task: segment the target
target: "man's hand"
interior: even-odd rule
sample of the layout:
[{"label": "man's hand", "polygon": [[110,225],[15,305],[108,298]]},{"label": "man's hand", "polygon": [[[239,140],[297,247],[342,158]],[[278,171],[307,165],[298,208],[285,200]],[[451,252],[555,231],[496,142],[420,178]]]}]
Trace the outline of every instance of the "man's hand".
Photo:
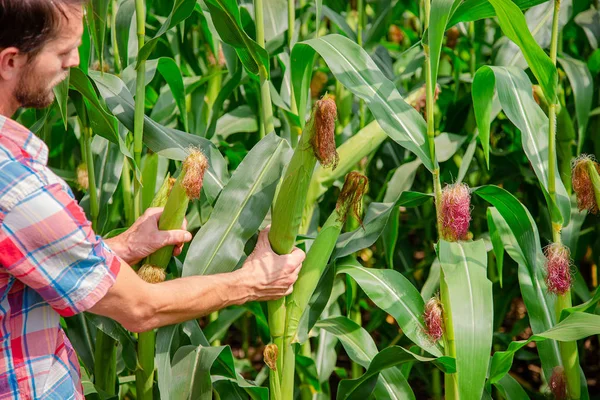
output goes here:
[{"label": "man's hand", "polygon": [[149,255],[161,248],[170,245],[175,246],[173,254],[176,256],[180,254],[184,243],[188,242],[192,239],[192,235],[186,231],[187,221],[184,221],[181,230],[176,230],[162,231],[158,229],[158,222],[164,208],[149,208],[145,212],[127,231],[113,238],[104,240],[110,248],[122,259],[130,265],[136,264]]},{"label": "man's hand", "polygon": [[296,281],[305,256],[304,252],[296,247],[289,255],[277,255],[271,248],[268,237],[269,227],[268,227],[260,232],[257,244],[253,252],[247,259],[241,269],[235,272],[242,274],[242,282],[250,285],[250,291],[249,300],[264,301],[277,299],[290,294],[293,290],[293,285]]}]

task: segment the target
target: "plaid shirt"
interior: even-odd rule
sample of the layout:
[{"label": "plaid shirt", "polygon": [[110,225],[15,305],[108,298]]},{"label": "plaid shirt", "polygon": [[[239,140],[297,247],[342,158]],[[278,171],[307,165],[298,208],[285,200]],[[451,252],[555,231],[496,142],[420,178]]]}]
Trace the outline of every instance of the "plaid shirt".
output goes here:
[{"label": "plaid shirt", "polygon": [[0,399],[84,399],[78,359],[60,324],[60,316],[70,316],[88,309],[104,296],[115,280],[119,270],[120,260],[91,229],[91,225],[65,182],[47,168],[48,150],[46,144],[27,129],[10,119],[0,116]]}]

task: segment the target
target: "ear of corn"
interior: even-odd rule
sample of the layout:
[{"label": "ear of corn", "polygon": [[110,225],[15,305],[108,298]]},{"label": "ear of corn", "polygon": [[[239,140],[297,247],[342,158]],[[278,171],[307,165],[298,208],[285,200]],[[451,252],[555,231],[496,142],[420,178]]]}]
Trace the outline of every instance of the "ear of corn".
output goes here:
[{"label": "ear of corn", "polygon": [[326,267],[348,216],[351,215],[360,221],[360,210],[362,203],[362,198],[367,189],[368,179],[363,175],[357,172],[352,172],[347,175],[335,209],[329,217],[310,248],[304,262],[297,281],[294,286],[294,291],[287,297],[286,306],[286,316],[284,350],[284,372],[282,386],[284,395],[293,392],[293,388],[295,356],[291,345],[298,340],[296,338],[300,319],[316,287],[318,282]]},{"label": "ear of corn", "polygon": [[[164,206],[164,210],[159,221],[159,230],[165,230],[180,229],[182,225],[190,201],[198,197],[202,185],[203,175],[208,165],[205,156],[198,150],[192,149],[183,164],[179,177],[175,181],[168,176],[152,201],[151,206],[159,207]],[[138,358],[139,364],[136,373],[136,384],[138,388],[138,399],[152,399],[152,391],[154,376],[155,331],[141,332],[138,337]],[[164,281],[166,277],[166,269],[173,253],[173,246],[167,246],[160,249],[148,257],[138,272],[138,276],[150,283],[159,283]]]},{"label": "ear of corn", "polygon": [[[337,165],[338,156],[333,142],[334,136],[336,107],[333,98],[327,96],[316,102],[310,120],[306,125],[287,169],[272,212],[272,223],[269,235],[269,239],[272,249],[278,254],[289,254],[292,250],[300,227],[308,189],[317,160],[326,165]],[[274,384],[274,374],[282,377],[284,350],[283,342],[285,331],[286,312],[284,299],[268,302],[269,325],[273,344],[277,346],[279,353],[276,370],[270,370],[271,391],[275,391]]]}]

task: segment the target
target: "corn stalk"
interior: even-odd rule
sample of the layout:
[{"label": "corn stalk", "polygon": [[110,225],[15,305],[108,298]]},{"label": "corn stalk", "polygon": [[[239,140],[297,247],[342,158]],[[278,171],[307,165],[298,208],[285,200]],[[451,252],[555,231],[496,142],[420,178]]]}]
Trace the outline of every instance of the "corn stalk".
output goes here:
[{"label": "corn stalk", "polygon": [[[270,93],[270,84],[267,71],[264,65],[259,65],[260,93],[261,121],[260,135],[262,137],[274,131],[271,96]],[[264,48],[265,46],[264,27],[263,0],[254,0],[255,21],[256,29],[256,40],[259,45]]]},{"label": "corn stalk", "polygon": [[[164,210],[159,220],[158,226],[160,230],[172,230],[181,228],[190,201],[199,197],[204,172],[207,167],[207,162],[203,154],[198,151],[193,151],[183,163],[181,172],[174,184],[170,178],[166,178],[150,206],[164,206]],[[138,337],[138,357],[139,365],[136,371],[136,377],[137,399],[142,400],[152,400],[153,393],[155,345],[156,339],[154,330],[140,333]],[[166,279],[165,269],[167,268],[173,252],[173,246],[165,246],[147,257],[137,274],[145,281],[151,283],[160,283]]]},{"label": "corn stalk", "polygon": [[[428,44],[423,44],[425,57],[426,87],[426,109],[427,131],[427,141],[430,153],[430,157],[434,165],[432,174],[435,199],[435,205],[438,235],[441,239],[441,226],[440,209],[442,193],[440,177],[440,171],[436,156],[435,141],[434,109],[435,105],[434,91],[437,83],[433,81],[431,66],[431,57]],[[444,333],[445,349],[446,355],[451,357],[456,358],[456,350],[451,307],[448,288],[445,282],[443,270],[442,269],[440,279],[440,296],[444,311],[444,325],[446,329]],[[456,374],[445,374],[445,390],[447,399],[458,399],[458,387],[456,379]],[[425,0],[424,3],[424,30],[428,31],[431,9],[431,5],[430,0]]]},{"label": "corn stalk", "polygon": [[[579,363],[577,341],[561,341],[559,344],[560,351],[567,383],[568,392],[570,398],[576,400],[581,397]],[[552,203],[556,203],[556,175],[555,177],[557,155],[556,154],[556,124],[558,102],[558,98],[549,99],[549,114],[548,161],[548,190]],[[558,44],[558,28],[561,0],[554,0],[554,9],[550,50],[550,58],[556,67]],[[571,290],[567,290],[564,294],[557,296],[557,300],[555,306],[558,321],[563,309],[572,307]],[[561,236],[562,224],[552,221],[552,230],[553,242],[557,244],[561,244]]]},{"label": "corn stalk", "polygon": [[[337,155],[334,142],[335,116],[335,102],[329,98],[325,98],[316,102],[310,121],[305,126],[303,133],[286,170],[272,213],[272,223],[269,235],[269,239],[272,249],[278,254],[289,254],[293,249],[300,227],[308,189],[315,166],[318,158],[323,165],[337,164]],[[284,340],[286,316],[285,298],[268,302],[269,324],[272,342],[276,346],[278,355],[274,368],[270,368],[270,378],[271,392],[275,398],[278,394],[275,385],[283,380],[283,363],[285,352]]]},{"label": "corn stalk", "polygon": [[344,185],[337,202],[336,207],[323,226],[308,252],[297,281],[294,286],[294,291],[286,298],[286,317],[284,347],[284,373],[282,387],[283,399],[293,399],[295,360],[295,356],[292,344],[298,342],[297,336],[300,319],[307,306],[320,278],[323,273],[347,218],[351,214],[358,219],[360,214],[362,198],[367,189],[368,180],[365,176],[357,172],[351,172],[346,177]]}]

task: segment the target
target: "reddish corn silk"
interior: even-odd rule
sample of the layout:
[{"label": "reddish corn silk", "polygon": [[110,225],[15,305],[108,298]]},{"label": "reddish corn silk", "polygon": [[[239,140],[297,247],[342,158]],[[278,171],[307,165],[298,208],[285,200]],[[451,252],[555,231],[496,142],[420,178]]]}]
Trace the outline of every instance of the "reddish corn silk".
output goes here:
[{"label": "reddish corn silk", "polygon": [[311,143],[315,156],[319,161],[322,166],[336,168],[339,158],[336,148],[335,139],[335,121],[337,117],[337,107],[334,99],[331,95],[326,95],[315,103],[313,115],[313,122],[315,131],[311,139]]},{"label": "reddish corn silk", "polygon": [[453,184],[445,187],[442,193],[439,215],[440,221],[441,233],[442,239],[453,242],[460,240],[467,240],[469,236],[469,226],[471,218],[470,194],[469,187],[465,184]]},{"label": "reddish corn silk", "polygon": [[432,298],[426,303],[424,312],[423,317],[425,324],[425,332],[429,338],[432,342],[436,342],[441,339],[444,333],[443,315],[443,311],[442,304],[437,296]]},{"label": "reddish corn silk", "polygon": [[552,394],[556,400],[564,400],[568,399],[567,392],[567,385],[563,367],[558,366],[553,369],[552,375],[548,383],[549,388]]},{"label": "reddish corn silk", "polygon": [[208,167],[208,163],[206,158],[200,150],[193,148],[189,150],[189,154],[183,163],[183,167],[185,174],[181,184],[185,190],[187,195],[190,200],[194,200],[199,198],[203,182],[204,173]]},{"label": "reddish corn silk", "polygon": [[576,194],[579,211],[586,210],[593,214],[598,214],[598,205],[595,197],[593,184],[590,177],[589,168],[594,167],[600,174],[600,166],[590,155],[583,155],[574,160],[572,170],[572,187]]},{"label": "reddish corn silk", "polygon": [[343,187],[336,204],[336,208],[340,213],[340,217],[345,221],[349,210],[362,226],[361,212],[362,210],[362,199],[368,188],[368,178],[360,173],[355,171],[352,171],[346,175]]},{"label": "reddish corn silk", "polygon": [[563,295],[570,289],[572,280],[571,271],[570,252],[568,248],[561,244],[557,243],[552,243],[545,248],[544,251],[546,258],[546,284],[549,292],[558,295]]}]

